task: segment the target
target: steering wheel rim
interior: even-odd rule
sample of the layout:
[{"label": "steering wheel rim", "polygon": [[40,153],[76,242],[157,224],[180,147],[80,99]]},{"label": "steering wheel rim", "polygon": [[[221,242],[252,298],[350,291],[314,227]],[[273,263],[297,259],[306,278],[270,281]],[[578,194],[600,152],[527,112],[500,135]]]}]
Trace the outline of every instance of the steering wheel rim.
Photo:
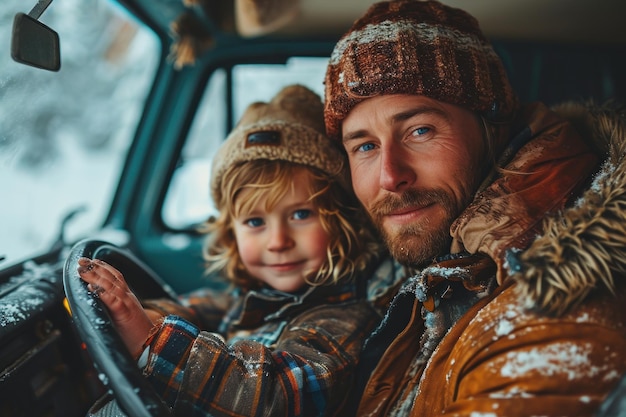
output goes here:
[{"label": "steering wheel rim", "polygon": [[99,248],[111,244],[107,242],[96,240],[84,240],[74,245],[66,259],[63,274],[63,283],[73,320],[73,324],[92,358],[98,370],[106,375],[106,384],[110,387],[118,404],[129,417],[171,417],[173,414],[148,381],[141,373],[136,362],[127,350],[121,338],[113,326],[112,321],[102,301],[87,289],[87,283],[82,280],[78,273],[78,259],[82,257],[92,258]]}]

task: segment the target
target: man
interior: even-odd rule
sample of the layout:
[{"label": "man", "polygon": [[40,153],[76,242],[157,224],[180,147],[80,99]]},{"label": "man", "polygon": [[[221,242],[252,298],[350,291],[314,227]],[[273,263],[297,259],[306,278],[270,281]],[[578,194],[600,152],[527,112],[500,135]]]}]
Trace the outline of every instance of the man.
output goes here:
[{"label": "man", "polygon": [[497,416],[592,416],[626,371],[626,160],[626,121],[611,109],[569,103],[555,112],[539,103],[520,105],[508,81],[502,63],[481,32],[475,19],[462,11],[434,2],[407,0],[374,4],[339,41],[331,56],[325,80],[325,120],[329,137],[342,142],[349,160],[354,190],[378,227],[394,259],[414,272],[400,283],[383,322],[366,343],[363,362],[368,364],[356,412],[357,416]]}]

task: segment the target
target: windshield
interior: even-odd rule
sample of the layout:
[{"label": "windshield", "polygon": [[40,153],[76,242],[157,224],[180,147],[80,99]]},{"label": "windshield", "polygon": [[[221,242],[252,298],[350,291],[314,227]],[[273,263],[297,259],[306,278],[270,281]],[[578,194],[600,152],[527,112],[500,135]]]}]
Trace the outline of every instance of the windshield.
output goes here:
[{"label": "windshield", "polygon": [[0,255],[4,265],[44,252],[59,236],[62,219],[75,209],[80,211],[69,223],[66,232],[70,240],[81,238],[101,225],[106,215],[156,67],[159,50],[156,37],[120,8],[106,0],[56,0],[38,19],[59,33],[61,56],[61,71],[52,72],[19,64],[12,60],[10,54],[11,33],[14,15],[19,12],[28,14],[37,1],[4,0],[0,15],[0,170]]}]

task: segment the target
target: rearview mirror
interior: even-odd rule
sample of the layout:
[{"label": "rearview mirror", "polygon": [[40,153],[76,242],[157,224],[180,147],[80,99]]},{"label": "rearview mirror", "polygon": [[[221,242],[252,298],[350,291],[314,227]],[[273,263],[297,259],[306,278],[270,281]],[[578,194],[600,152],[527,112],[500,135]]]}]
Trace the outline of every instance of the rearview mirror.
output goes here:
[{"label": "rearview mirror", "polygon": [[11,47],[11,56],[17,62],[35,67],[52,71],[58,71],[60,68],[60,53],[59,36],[55,31],[31,16],[21,13],[17,13],[14,18]]}]

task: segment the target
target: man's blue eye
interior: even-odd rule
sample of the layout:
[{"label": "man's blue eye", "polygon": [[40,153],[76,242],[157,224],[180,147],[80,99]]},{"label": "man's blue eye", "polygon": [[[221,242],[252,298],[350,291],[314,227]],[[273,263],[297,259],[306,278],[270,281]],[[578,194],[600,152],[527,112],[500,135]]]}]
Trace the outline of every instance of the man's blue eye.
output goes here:
[{"label": "man's blue eye", "polygon": [[370,143],[367,143],[360,146],[358,147],[359,151],[369,151],[373,149],[374,147],[374,145]]},{"label": "man's blue eye", "polygon": [[263,225],[264,223],[262,219],[260,218],[252,218],[245,221],[245,224],[250,227],[259,227]]},{"label": "man's blue eye", "polygon": [[310,217],[312,213],[311,210],[307,209],[302,209],[300,210],[296,210],[294,213],[294,219],[298,220],[302,220],[306,219]]},{"label": "man's blue eye", "polygon": [[413,135],[417,136],[426,134],[427,133],[430,131],[430,128],[426,127],[419,127],[413,131]]}]

